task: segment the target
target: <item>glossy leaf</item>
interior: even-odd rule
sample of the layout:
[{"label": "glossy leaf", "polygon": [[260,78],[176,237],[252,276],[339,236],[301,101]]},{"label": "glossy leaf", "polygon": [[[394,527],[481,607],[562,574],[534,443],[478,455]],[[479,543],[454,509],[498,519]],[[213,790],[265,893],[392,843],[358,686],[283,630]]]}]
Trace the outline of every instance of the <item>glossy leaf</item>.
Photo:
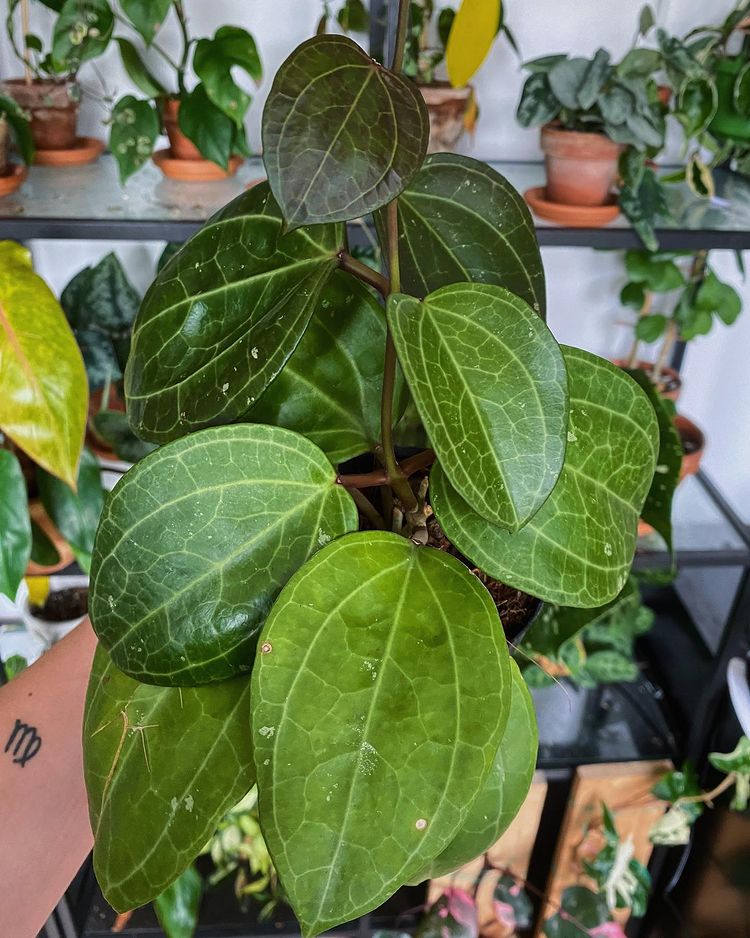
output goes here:
[{"label": "glossy leaf", "polygon": [[561,909],[544,922],[543,933],[548,938],[579,938],[583,935],[590,935],[592,930],[609,921],[610,917],[605,897],[583,886],[574,885],[566,888],[562,895]]},{"label": "glossy leaf", "polygon": [[28,165],[33,161],[34,153],[34,145],[30,127],[30,123],[25,113],[13,99],[4,95],[0,95],[0,118],[4,118],[11,129],[18,150],[24,162]]},{"label": "glossy leaf", "polygon": [[112,110],[109,147],[118,164],[120,179],[123,183],[149,160],[161,128],[160,119],[153,104],[149,101],[139,100],[131,95],[127,95],[117,101]]},{"label": "glossy leaf", "polygon": [[237,125],[242,125],[251,100],[249,96],[233,79],[231,69],[236,66],[243,69],[257,82],[263,77],[260,59],[254,39],[245,29],[233,26],[221,26],[211,39],[203,38],[198,40],[194,51],[193,67],[198,77],[203,83],[206,94],[213,104]]},{"label": "glossy leaf", "polygon": [[356,43],[346,37],[321,35],[304,42],[280,65],[263,113],[264,160],[271,188],[290,227],[351,219],[376,210],[398,196],[421,165],[426,152],[429,130],[426,106],[418,89],[405,78],[394,75],[372,60]]},{"label": "glossy leaf", "polygon": [[166,90],[154,75],[148,69],[135,46],[128,40],[117,36],[115,40],[119,48],[120,56],[124,68],[128,76],[140,91],[152,98],[167,94]]},{"label": "glossy leaf", "polygon": [[664,333],[666,329],[668,320],[663,314],[653,313],[639,318],[636,324],[635,331],[635,335],[639,340],[647,342],[653,342],[660,338]]},{"label": "glossy leaf", "polygon": [[65,0],[55,21],[52,38],[52,60],[57,70],[75,72],[80,64],[95,58],[104,52],[110,40],[114,26],[114,16],[108,0]]},{"label": "glossy leaf", "polygon": [[399,239],[402,285],[404,292],[420,297],[449,284],[467,281],[501,286],[522,298],[543,317],[546,309],[544,272],[533,221],[525,201],[505,178],[485,164],[464,156],[443,153],[430,156],[399,199],[398,206],[400,228]]},{"label": "glossy leaf", "polygon": [[150,44],[161,27],[171,7],[171,0],[120,0],[122,9],[129,20],[148,45]]},{"label": "glossy leaf", "polygon": [[233,422],[247,412],[283,367],[298,344],[318,303],[320,292],[336,266],[343,239],[342,227],[333,225],[283,234],[281,216],[266,184],[259,184],[229,203],[165,265],[147,293],[135,323],[125,383],[130,421],[140,437],[161,443],[207,425]]},{"label": "glossy leaf", "polygon": [[181,99],[178,115],[179,128],[198,149],[203,157],[226,169],[232,152],[235,138],[235,121],[227,115],[222,109],[213,103],[204,84],[200,83],[194,89]]},{"label": "glossy leaf", "polygon": [[516,113],[516,117],[521,126],[526,127],[540,126],[554,119],[560,111],[560,105],[551,88],[547,74],[543,72],[532,72],[524,84],[520,101]]},{"label": "glossy leaf", "polygon": [[31,555],[31,560],[35,563],[41,566],[52,566],[58,564],[61,558],[56,547],[42,527],[32,519],[31,522],[31,534],[32,538]]},{"label": "glossy leaf", "polygon": [[511,660],[512,689],[508,722],[490,774],[472,805],[459,833],[443,852],[425,869],[423,878],[436,878],[450,873],[479,856],[497,841],[518,813],[528,793],[535,768],[538,744],[538,735],[535,712],[530,693],[515,661]]},{"label": "glossy leaf", "polygon": [[738,74],[733,87],[733,103],[735,108],[739,113],[747,118],[750,118],[750,62],[746,62]]},{"label": "glossy leaf", "polygon": [[28,510],[26,482],[19,462],[15,455],[7,449],[0,448],[0,593],[13,601],[30,559],[32,546],[32,533]]},{"label": "glossy leaf", "polygon": [[346,0],[337,15],[337,20],[342,29],[346,32],[367,32],[369,28],[369,14],[362,0]]},{"label": "glossy leaf", "polygon": [[253,672],[253,733],[264,836],[305,935],[312,935],[371,910],[416,874],[456,836],[489,772],[508,718],[510,678],[506,646],[494,603],[480,582],[455,558],[386,532],[365,532],[344,537],[322,550],[293,577],[279,597],[261,635],[264,650]]},{"label": "glossy leaf", "polygon": [[526,526],[514,535],[480,517],[452,487],[439,465],[431,472],[431,501],[441,527],[454,545],[486,574],[547,601],[574,607],[596,607],[611,601],[624,586],[635,549],[637,521],[651,485],[658,452],[658,428],[655,413],[646,395],[629,376],[608,362],[581,350],[564,347],[570,389],[570,418],[565,463],[557,484],[546,502]]},{"label": "glossy leaf", "polygon": [[380,405],[385,343],[385,319],[382,309],[368,289],[347,274],[336,272],[323,290],[318,307],[301,341],[282,371],[245,418],[250,421],[285,427],[303,434],[322,449],[334,464],[372,449],[380,437]]},{"label": "glossy leaf", "polygon": [[133,433],[125,413],[113,410],[103,410],[95,414],[92,421],[95,434],[121,459],[127,462],[135,463],[156,449],[156,445],[140,439]]},{"label": "glossy leaf", "polygon": [[552,490],[563,464],[568,408],[565,366],[561,351],[541,318],[520,298],[499,287],[459,283],[429,294],[423,302],[403,295],[392,295],[386,311],[399,358],[418,410],[445,473],[464,498],[482,516],[515,531],[533,517]]},{"label": "glossy leaf", "polygon": [[137,683],[116,668],[101,645],[96,650],[87,696],[83,732],[84,766],[91,824],[95,839],[94,868],[105,898],[120,913],[152,900],[165,890],[197,856],[225,812],[249,790],[254,782],[251,740],[246,726],[250,709],[250,682],[246,676],[201,688],[162,688]]},{"label": "glossy leaf", "polygon": [[718,99],[716,88],[712,81],[702,76],[694,76],[686,79],[679,90],[678,105],[675,115],[682,124],[686,137],[696,136],[706,129],[716,112]]},{"label": "glossy leaf", "polygon": [[155,898],[154,905],[159,922],[167,938],[193,938],[198,922],[199,909],[203,893],[203,879],[195,868],[190,866],[163,892]]},{"label": "glossy leaf", "polygon": [[29,251],[16,243],[0,241],[0,430],[9,437],[38,464],[74,487],[84,433],[88,402],[86,375],[80,352],[60,306],[45,282],[33,271]]},{"label": "glossy leaf", "polygon": [[263,426],[239,425],[203,431],[158,449],[130,470],[109,496],[97,535],[92,570],[91,621],[102,644],[110,651],[115,664],[132,677],[150,683],[185,686],[223,679],[252,668],[256,637],[282,584],[323,544],[358,525],[355,505],[322,452],[305,438],[284,429]]},{"label": "glossy leaf", "polygon": [[462,0],[451,26],[446,45],[446,66],[449,80],[454,87],[464,87],[479,69],[490,51],[498,30],[498,25],[501,21],[501,0]]}]

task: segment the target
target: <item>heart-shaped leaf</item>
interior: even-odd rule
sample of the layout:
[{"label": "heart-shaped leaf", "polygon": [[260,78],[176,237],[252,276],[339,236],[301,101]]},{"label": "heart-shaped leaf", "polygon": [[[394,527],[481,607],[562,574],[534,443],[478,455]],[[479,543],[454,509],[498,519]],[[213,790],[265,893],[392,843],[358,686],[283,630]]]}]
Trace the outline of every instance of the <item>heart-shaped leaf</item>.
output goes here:
[{"label": "heart-shaped leaf", "polygon": [[106,49],[114,29],[114,15],[108,0],[65,0],[55,21],[52,37],[52,60],[56,71],[75,73],[80,64],[100,56]]},{"label": "heart-shaped leaf", "polygon": [[0,241],[0,430],[8,436],[38,464],[71,486],[75,485],[79,457],[83,442],[88,403],[88,391],[83,359],[61,308],[45,282],[33,272],[29,250],[15,243]]},{"label": "heart-shaped leaf", "polygon": [[536,515],[514,535],[480,517],[452,487],[439,465],[431,473],[431,501],[442,529],[458,549],[488,575],[547,601],[575,607],[597,607],[611,601],[624,587],[635,549],[637,523],[654,474],[658,449],[658,428],[654,410],[645,394],[627,374],[608,362],[582,350],[564,347],[570,390],[570,417],[565,464],[553,492]]},{"label": "heart-shaped leaf", "polygon": [[6,449],[0,448],[0,533],[0,593],[13,601],[30,559],[32,544],[32,533],[28,509],[26,484],[20,464],[15,455]]},{"label": "heart-shaped leaf", "polygon": [[426,866],[456,835],[490,770],[507,721],[511,693],[507,651],[494,603],[480,582],[455,558],[386,532],[365,532],[344,537],[322,550],[291,579],[277,600],[261,635],[262,647],[253,675],[253,732],[263,831],[274,862],[305,935],[312,935],[371,910]]},{"label": "heart-shaped leaf", "polygon": [[511,660],[512,689],[508,722],[490,774],[473,803],[459,833],[444,851],[436,858],[416,881],[443,876],[454,871],[479,856],[499,839],[519,811],[527,795],[536,765],[538,734],[534,708],[530,693],[515,661]]},{"label": "heart-shaped leaf", "polygon": [[288,430],[258,425],[236,425],[196,433],[151,453],[126,474],[107,501],[96,538],[92,568],[91,620],[101,641],[118,667],[137,680],[164,685],[188,685],[220,680],[252,668],[256,637],[277,594],[289,577],[325,542],[357,527],[357,509],[322,452],[313,443]]},{"label": "heart-shaped leaf", "polygon": [[147,67],[143,61],[139,52],[130,41],[121,37],[116,37],[115,41],[118,46],[122,63],[127,75],[140,91],[148,96],[153,98],[167,95],[167,91]]},{"label": "heart-shaped leaf", "polygon": [[229,203],[165,265],[147,293],[136,320],[125,379],[129,418],[139,436],[160,443],[208,425],[233,422],[246,413],[282,368],[300,340],[317,305],[320,291],[338,263],[336,257],[343,244],[343,228],[332,225],[283,234],[280,212],[266,184],[259,184]]},{"label": "heart-shaped leaf", "polygon": [[537,512],[553,488],[563,465],[568,408],[565,366],[559,346],[541,318],[520,298],[499,287],[476,284],[458,284],[430,293],[423,302],[404,295],[393,295],[388,302],[387,315],[400,361],[420,415],[442,467],[451,482],[473,508],[486,518],[515,531]]},{"label": "heart-shaped leaf", "polygon": [[117,101],[111,113],[109,148],[117,162],[122,184],[150,159],[156,140],[160,132],[160,119],[152,102],[138,99],[131,95],[126,95]]},{"label": "heart-shaped leaf", "polygon": [[178,115],[179,129],[198,149],[204,158],[213,162],[226,170],[233,151],[236,133],[235,121],[210,99],[204,83],[199,83],[195,88],[181,99]]},{"label": "heart-shaped leaf", "polygon": [[344,272],[336,272],[323,290],[318,307],[299,345],[281,372],[245,419],[295,430],[305,435],[322,449],[333,463],[337,463],[372,449],[380,435],[380,408],[385,342],[385,318],[382,309],[367,288]]},{"label": "heart-shaped leaf", "polygon": [[121,0],[121,5],[124,13],[147,44],[151,43],[156,33],[160,28],[171,7],[171,0]]},{"label": "heart-shaped leaf", "polygon": [[424,161],[429,135],[427,108],[418,89],[405,78],[393,74],[374,61],[354,41],[342,36],[320,35],[300,45],[278,69],[263,113],[263,138],[264,160],[271,188],[290,227],[353,219],[378,209],[397,197]]},{"label": "heart-shaped leaf", "polygon": [[84,767],[91,824],[95,839],[94,863],[97,879],[108,902],[120,913],[151,901],[175,880],[200,852],[224,813],[254,785],[254,775],[251,742],[247,727],[250,704],[250,682],[247,676],[200,688],[164,688],[140,684],[118,671],[101,645],[96,651],[88,690],[83,731]]},{"label": "heart-shaped leaf", "polygon": [[546,308],[544,272],[533,221],[525,201],[505,178],[485,164],[464,156],[443,153],[430,156],[399,199],[399,249],[403,292],[421,297],[443,286],[466,281],[498,285],[521,297],[544,318]]},{"label": "heart-shaped leaf", "polygon": [[251,101],[250,97],[233,79],[231,70],[234,66],[243,68],[255,81],[260,81],[262,74],[260,59],[254,39],[246,30],[235,26],[221,26],[212,39],[204,38],[198,40],[193,57],[193,67],[198,77],[202,81],[209,100],[236,124],[241,126]]}]

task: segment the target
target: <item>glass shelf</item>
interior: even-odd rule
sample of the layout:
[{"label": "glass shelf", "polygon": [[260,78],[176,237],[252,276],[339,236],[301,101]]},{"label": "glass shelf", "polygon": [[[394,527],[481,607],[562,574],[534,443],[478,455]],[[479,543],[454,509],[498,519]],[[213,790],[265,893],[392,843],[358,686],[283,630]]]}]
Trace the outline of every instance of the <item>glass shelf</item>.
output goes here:
[{"label": "glass shelf", "polygon": [[[248,184],[266,175],[260,157],[249,158],[232,179],[208,183],[186,183],[169,180],[150,162],[124,185],[120,183],[114,158],[108,153],[89,166],[67,168],[31,167],[27,180],[18,192],[0,199],[0,238],[28,239],[35,238],[117,239],[132,240],[185,240],[215,211],[244,190]],[[671,249],[724,248],[750,248],[750,180],[738,175],[721,171],[716,173],[717,195],[712,201],[696,199],[685,186],[670,186],[673,219],[665,220],[658,233],[662,247]],[[537,231],[541,245],[610,248],[638,247],[640,242],[623,216],[605,228],[569,228],[536,218]],[[542,162],[493,162],[489,163],[520,191],[545,184]]]}]

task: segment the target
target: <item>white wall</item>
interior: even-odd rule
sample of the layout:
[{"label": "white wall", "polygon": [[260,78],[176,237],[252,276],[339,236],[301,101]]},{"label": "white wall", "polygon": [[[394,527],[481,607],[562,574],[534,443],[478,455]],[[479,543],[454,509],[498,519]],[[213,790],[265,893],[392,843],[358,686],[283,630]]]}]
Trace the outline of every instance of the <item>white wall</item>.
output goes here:
[{"label": "white wall", "polygon": [[[710,335],[691,344],[685,364],[686,388],[680,408],[703,426],[710,440],[704,466],[725,490],[744,518],[750,522],[750,433],[746,432],[750,401],[750,372],[747,361],[750,344],[750,285],[742,284],[730,252],[713,252],[711,261],[741,290],[748,310],[731,330],[718,324]],[[617,295],[623,281],[621,259],[618,253],[568,249],[545,249],[544,256],[548,279],[550,323],[560,341],[583,346],[605,356],[622,352],[627,345],[626,312],[618,308]],[[507,0],[507,17],[526,59],[560,50],[590,54],[601,44],[617,58],[631,45],[642,0]],[[267,76],[256,94],[247,120],[251,145],[257,149],[260,139],[259,124],[263,101],[276,68],[294,46],[312,34],[322,4],[317,0],[185,0],[194,35],[210,35],[219,24],[232,23],[245,26],[257,37]],[[538,159],[537,131],[520,129],[513,118],[523,77],[512,52],[503,40],[497,43],[475,80],[482,113],[475,138],[464,145],[465,152],[482,159]],[[59,242],[39,242],[33,247],[38,270],[59,290],[75,271],[114,247],[126,263],[137,286],[146,287],[159,246],[70,242],[62,251]],[[654,5],[665,28],[679,34],[697,24],[720,19],[734,5],[732,0],[664,0]],[[81,78],[88,95],[83,107],[81,132],[105,137],[102,83],[91,65],[84,68]],[[114,49],[95,64],[106,85],[105,93],[118,95],[129,89]],[[3,35],[0,39],[0,77],[19,72]],[[160,40],[170,50],[177,48],[174,22],[167,23]],[[31,28],[42,31],[47,12],[40,10]],[[150,61],[162,77],[161,63],[151,54]]]}]

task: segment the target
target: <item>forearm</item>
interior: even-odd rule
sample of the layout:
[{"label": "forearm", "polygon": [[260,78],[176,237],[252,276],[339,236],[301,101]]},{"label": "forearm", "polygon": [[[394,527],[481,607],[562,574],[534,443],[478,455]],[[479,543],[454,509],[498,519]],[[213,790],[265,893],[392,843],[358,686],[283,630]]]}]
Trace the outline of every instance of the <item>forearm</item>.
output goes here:
[{"label": "forearm", "polygon": [[18,938],[34,938],[84,860],[93,843],[88,816],[82,761],[81,729],[86,690],[96,639],[87,619],[31,667],[0,690],[0,880],[3,884],[3,900],[0,904],[0,935]]}]

